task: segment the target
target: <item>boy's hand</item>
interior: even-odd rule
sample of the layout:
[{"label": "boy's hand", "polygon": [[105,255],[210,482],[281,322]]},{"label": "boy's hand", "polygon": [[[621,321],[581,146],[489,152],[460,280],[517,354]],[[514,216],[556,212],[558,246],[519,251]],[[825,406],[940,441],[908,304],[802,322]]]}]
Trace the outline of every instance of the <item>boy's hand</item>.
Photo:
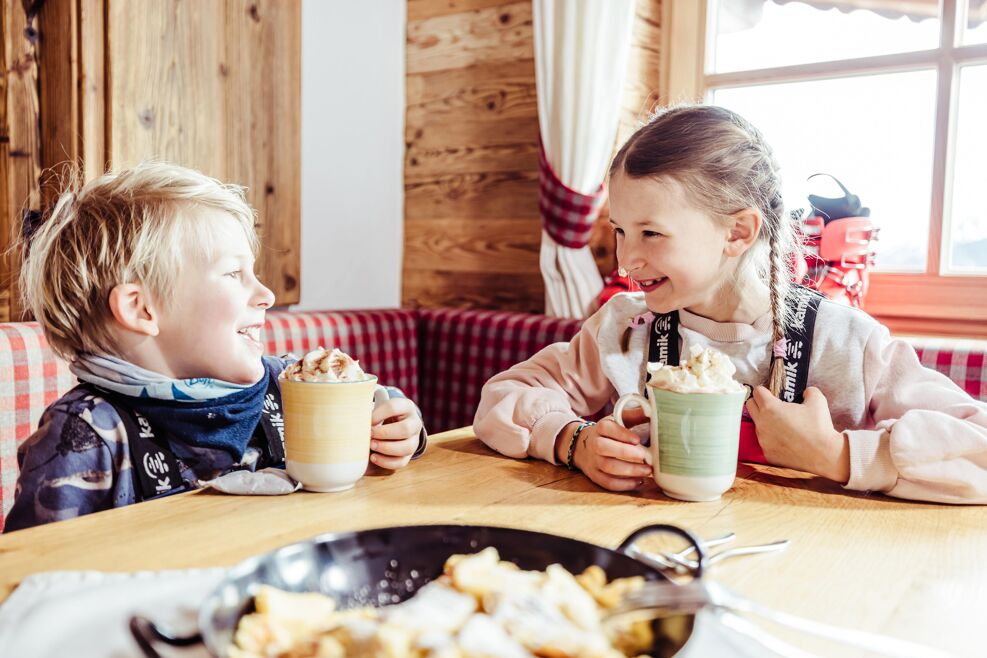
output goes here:
[{"label": "boy's hand", "polygon": [[[577,439],[573,459],[575,466],[597,485],[612,491],[629,491],[639,488],[652,474],[652,467],[648,464],[649,458],[648,449],[641,445],[641,439],[630,430],[620,426],[612,416],[608,416],[595,425],[584,428]],[[564,464],[571,437],[578,424],[570,423],[560,435],[559,447],[565,449],[559,462]],[[633,425],[645,419],[642,412],[640,418],[627,424]],[[629,410],[624,416],[629,420],[633,412]]]},{"label": "boy's hand", "polygon": [[775,397],[763,386],[757,386],[747,404],[747,408],[756,426],[758,439],[765,456],[770,463],[819,475],[843,484],[849,480],[849,447],[845,436],[834,429],[826,398],[818,388],[809,387],[805,390],[804,401],[800,404],[785,402]]},{"label": "boy's hand", "polygon": [[395,470],[407,465],[418,447],[420,434],[423,424],[416,407],[411,401],[405,398],[392,398],[378,405],[373,411],[371,433],[371,453],[370,460],[375,464],[386,469]]}]

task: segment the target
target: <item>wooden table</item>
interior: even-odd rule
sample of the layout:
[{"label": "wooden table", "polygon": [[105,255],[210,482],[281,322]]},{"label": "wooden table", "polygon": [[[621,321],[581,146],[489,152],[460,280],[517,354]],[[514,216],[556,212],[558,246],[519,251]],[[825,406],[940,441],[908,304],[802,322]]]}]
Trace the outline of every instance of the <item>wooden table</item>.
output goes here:
[{"label": "wooden table", "polygon": [[26,576],[39,571],[88,569],[122,571],[231,565],[253,554],[326,532],[423,523],[457,523],[513,526],[571,536],[612,548],[637,527],[656,522],[679,524],[706,538],[732,531],[738,534],[734,546],[788,538],[793,542],[784,553],[736,559],[716,565],[709,576],[768,606],[828,623],[886,634],[971,656],[987,654],[987,508],[917,504],[844,492],[838,485],[801,473],[768,467],[741,465],[735,485],[719,502],[687,503],[667,499],[654,489],[635,495],[605,493],[582,476],[545,463],[507,459],[488,450],[467,428],[433,436],[427,454],[412,466],[392,475],[369,475],[350,491],[338,494],[301,493],[279,497],[243,497],[194,492],[0,536],[0,601]]}]

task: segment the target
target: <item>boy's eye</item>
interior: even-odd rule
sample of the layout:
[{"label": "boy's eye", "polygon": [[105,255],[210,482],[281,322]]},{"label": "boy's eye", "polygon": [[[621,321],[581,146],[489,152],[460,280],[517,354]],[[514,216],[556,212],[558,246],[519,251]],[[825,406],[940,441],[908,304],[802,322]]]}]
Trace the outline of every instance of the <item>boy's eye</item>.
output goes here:
[{"label": "boy's eye", "polygon": [[230,272],[225,275],[235,279],[240,279],[242,275],[242,270],[238,270]]},{"label": "boy's eye", "polygon": [[623,229],[611,225],[611,230],[617,235],[621,236],[624,234]]},{"label": "boy's eye", "polygon": [[654,231],[643,231],[643,236],[647,238],[658,237],[662,236],[662,234],[658,232]]}]

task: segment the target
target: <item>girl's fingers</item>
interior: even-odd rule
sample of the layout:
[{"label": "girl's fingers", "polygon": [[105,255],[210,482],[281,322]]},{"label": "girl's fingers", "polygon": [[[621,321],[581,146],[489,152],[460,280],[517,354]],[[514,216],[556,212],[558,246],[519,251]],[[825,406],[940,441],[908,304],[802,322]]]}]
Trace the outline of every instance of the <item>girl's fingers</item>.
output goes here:
[{"label": "girl's fingers", "polygon": [[642,439],[630,430],[621,426],[614,420],[610,417],[601,420],[597,427],[597,433],[602,437],[608,438],[628,444],[640,445]]},{"label": "girl's fingers", "polygon": [[760,409],[753,395],[746,403],[746,407],[753,420],[757,423],[757,417],[760,412]]},{"label": "girl's fingers", "polygon": [[410,462],[410,455],[401,457],[392,457],[376,453],[372,453],[370,457],[370,461],[380,467],[390,470],[396,470],[405,466]]},{"label": "girl's fingers", "polygon": [[418,446],[418,436],[396,440],[371,440],[371,447],[372,451],[387,456],[401,457],[410,456],[414,453]]},{"label": "girl's fingers", "polygon": [[647,449],[642,446],[622,442],[609,439],[601,436],[596,446],[597,454],[604,457],[609,457],[627,462],[638,463],[645,463],[647,460]]},{"label": "girl's fingers", "polygon": [[608,457],[604,457],[599,461],[598,466],[600,471],[608,475],[623,478],[644,478],[652,475],[652,468],[646,464],[638,463],[632,463]]},{"label": "girl's fingers", "polygon": [[626,478],[610,476],[604,473],[599,472],[594,480],[598,485],[608,490],[617,492],[632,491],[642,486],[643,482],[643,478]]},{"label": "girl's fingers", "polygon": [[769,407],[772,402],[777,401],[768,389],[763,386],[758,386],[753,389],[751,400],[755,401],[759,410],[763,408]]}]

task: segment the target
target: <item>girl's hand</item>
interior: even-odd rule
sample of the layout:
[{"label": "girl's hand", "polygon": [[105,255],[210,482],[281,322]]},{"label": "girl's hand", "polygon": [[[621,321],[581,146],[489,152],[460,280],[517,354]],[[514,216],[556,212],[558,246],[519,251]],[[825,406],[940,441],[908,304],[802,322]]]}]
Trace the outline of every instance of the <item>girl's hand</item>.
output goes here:
[{"label": "girl's hand", "polygon": [[407,465],[419,444],[419,437],[423,424],[416,407],[411,401],[405,398],[392,398],[378,405],[372,413],[371,442],[371,462],[385,469],[395,470]]},{"label": "girl's hand", "polygon": [[752,397],[747,401],[747,408],[756,426],[758,439],[765,456],[771,464],[792,468],[819,475],[843,484],[849,480],[849,448],[845,436],[834,429],[826,398],[818,388],[809,387],[805,390],[804,401],[800,404],[785,402],[775,397],[762,385],[754,389]]},{"label": "girl's hand", "polygon": [[[639,488],[652,474],[652,467],[648,464],[649,458],[648,450],[641,445],[641,439],[630,430],[620,426],[612,417],[608,416],[595,425],[583,429],[578,438],[573,457],[574,464],[593,482],[606,489],[613,491],[629,491]],[[563,431],[569,439],[577,425],[572,424]],[[568,451],[568,441],[562,441],[566,447]]]}]

